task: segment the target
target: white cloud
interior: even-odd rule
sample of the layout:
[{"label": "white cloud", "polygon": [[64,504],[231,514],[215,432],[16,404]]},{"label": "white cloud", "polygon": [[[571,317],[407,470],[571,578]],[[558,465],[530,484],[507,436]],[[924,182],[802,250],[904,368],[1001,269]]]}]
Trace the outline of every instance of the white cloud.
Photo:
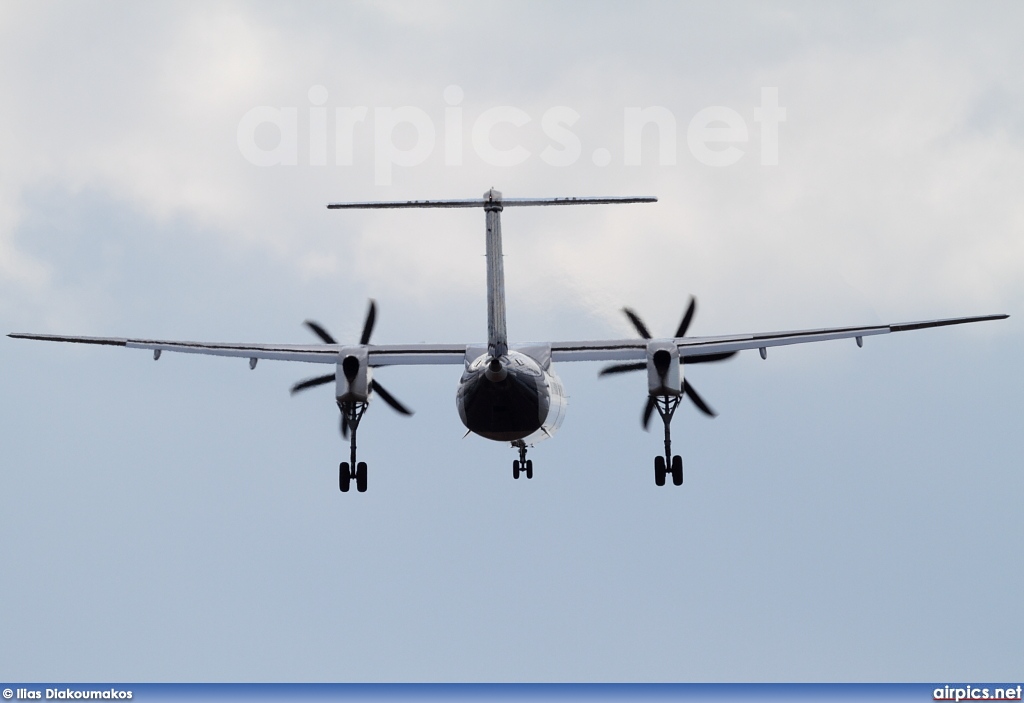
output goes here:
[{"label": "white cloud", "polygon": [[[898,314],[901,308],[992,305],[1022,297],[1021,207],[1013,189],[1024,170],[1022,123],[1008,119],[978,122],[978,107],[994,89],[1002,92],[1004,109],[1020,109],[1022,87],[1005,65],[998,40],[990,58],[967,60],[958,36],[942,24],[910,34],[872,32],[880,21],[901,28],[903,17],[857,18],[841,42],[817,41],[851,13],[753,13],[750,22],[662,7],[661,25],[679,24],[680,42],[650,41],[630,29],[608,60],[605,38],[621,30],[622,12],[603,10],[567,32],[559,12],[535,32],[552,39],[524,57],[514,39],[529,28],[528,10],[507,13],[508,37],[491,41],[482,61],[513,60],[502,74],[471,67],[479,37],[464,34],[473,23],[460,8],[443,12],[403,5],[345,7],[319,17],[290,15],[273,6],[226,4],[136,8],[117,24],[106,13],[66,12],[61,5],[26,11],[17,19],[31,36],[5,45],[3,83],[15,109],[0,117],[6,217],[0,230],[4,265],[14,286],[46,286],[47,262],[34,260],[17,246],[17,213],[29,188],[93,189],[162,221],[182,217],[216,236],[285,260],[298,280],[346,271],[368,287],[441,298],[468,295],[482,276],[482,218],[382,213],[358,217],[322,211],[328,200],[475,196],[493,184],[510,195],[657,194],[662,204],[506,217],[507,250],[530,265],[510,260],[509,287],[541,307],[551,298],[584,310],[639,300],[672,317],[686,293],[697,292],[746,323],[762,319],[765,309],[802,309],[816,319],[866,293],[868,305]],[[415,106],[434,120],[439,140],[422,165],[393,168],[393,187],[373,186],[373,107]],[[255,168],[239,154],[234,135],[241,116],[257,105],[298,108],[298,166]],[[319,83],[328,88],[327,108],[368,105],[370,117],[355,128],[354,166],[308,166],[308,88]],[[738,112],[752,131],[737,165],[709,170],[686,150],[685,129],[694,113],[715,104]],[[658,167],[655,131],[644,133],[643,167],[623,167],[623,110],[660,105],[677,117],[677,165]],[[504,149],[522,145],[533,156],[520,166],[492,167],[473,152],[470,136],[475,119],[501,103],[513,105],[533,119],[523,126],[496,129],[491,141]],[[581,115],[572,128],[583,144],[577,164],[554,168],[537,157],[549,145],[540,118],[553,106],[567,106]],[[780,166],[761,167],[754,115],[762,86],[776,86],[789,118],[780,126]],[[444,87],[462,86],[464,166],[444,166]],[[800,39],[782,47],[757,30],[757,17]],[[693,24],[698,19],[733,28],[709,44]],[[597,147],[610,150],[612,165],[596,168],[589,157]],[[451,51],[421,52],[427,42],[453,43]]]}]

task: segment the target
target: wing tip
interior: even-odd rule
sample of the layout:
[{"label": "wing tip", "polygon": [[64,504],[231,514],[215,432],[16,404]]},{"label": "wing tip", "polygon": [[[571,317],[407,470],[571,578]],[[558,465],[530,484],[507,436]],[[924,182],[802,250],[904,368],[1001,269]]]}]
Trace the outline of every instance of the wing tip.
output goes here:
[{"label": "wing tip", "polygon": [[27,339],[41,341],[61,342],[87,344],[114,346],[127,346],[127,340],[120,338],[90,337],[54,335],[31,333],[9,333],[8,337],[19,339]]},{"label": "wing tip", "polygon": [[992,315],[976,316],[917,322],[907,323],[900,323],[888,326],[891,332],[907,331],[937,327],[1005,319],[1009,318],[1009,314],[994,314]]}]

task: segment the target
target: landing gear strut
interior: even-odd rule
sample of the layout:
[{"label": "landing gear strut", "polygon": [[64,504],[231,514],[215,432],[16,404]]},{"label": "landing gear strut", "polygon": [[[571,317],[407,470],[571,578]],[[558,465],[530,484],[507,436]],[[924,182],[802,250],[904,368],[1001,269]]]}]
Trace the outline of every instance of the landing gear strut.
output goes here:
[{"label": "landing gear strut", "polygon": [[359,423],[367,407],[367,403],[363,401],[347,401],[337,403],[342,414],[341,427],[343,436],[349,436],[350,442],[350,462],[342,462],[339,466],[339,487],[341,492],[347,492],[350,487],[351,480],[355,479],[357,492],[365,492],[367,488],[367,464],[363,462],[357,462],[356,443],[356,436]]},{"label": "landing gear strut", "polygon": [[671,473],[673,485],[679,486],[683,484],[683,467],[681,455],[672,455],[671,446],[670,424],[675,411],[681,400],[681,396],[660,395],[652,397],[656,409],[664,424],[665,440],[664,438],[665,455],[655,457],[655,481],[657,486],[665,486],[667,474]]},{"label": "landing gear strut", "polygon": [[532,479],[533,475],[533,465],[531,460],[526,460],[527,446],[523,440],[517,440],[512,443],[512,447],[519,449],[520,459],[513,461],[513,479],[519,479],[520,473],[524,473],[527,479]]}]

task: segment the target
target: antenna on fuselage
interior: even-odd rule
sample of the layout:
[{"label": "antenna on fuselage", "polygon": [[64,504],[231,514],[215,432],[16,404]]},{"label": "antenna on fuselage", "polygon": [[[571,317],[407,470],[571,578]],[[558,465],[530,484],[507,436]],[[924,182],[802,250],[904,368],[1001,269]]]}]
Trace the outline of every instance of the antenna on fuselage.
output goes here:
[{"label": "antenna on fuselage", "polygon": [[506,323],[500,214],[504,207],[602,204],[622,204],[656,202],[657,198],[652,196],[620,197],[519,198],[503,198],[501,192],[492,188],[479,199],[390,201],[341,203],[331,203],[326,206],[330,209],[446,208],[482,207],[485,211],[486,225],[487,294],[488,302],[488,343],[489,355],[493,358],[499,358],[507,354],[508,346]]}]

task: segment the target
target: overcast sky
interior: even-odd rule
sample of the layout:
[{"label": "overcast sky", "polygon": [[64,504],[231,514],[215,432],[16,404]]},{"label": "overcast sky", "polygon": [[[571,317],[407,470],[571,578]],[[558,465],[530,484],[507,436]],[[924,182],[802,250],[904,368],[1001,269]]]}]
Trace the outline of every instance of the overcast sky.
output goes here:
[{"label": "overcast sky", "polygon": [[406,419],[375,403],[360,428],[360,456],[371,465],[368,494],[337,492],[338,410],[324,387],[291,399],[288,386],[323,369],[294,364],[166,355],[155,365],[147,352],[0,339],[0,680],[453,681],[998,680],[1023,676],[1024,373],[1020,310],[1024,301],[1024,11],[1019,4],[630,3],[89,3],[3,2],[0,17],[0,330],[243,342],[314,342],[300,322],[315,318],[342,340],[357,340],[369,297],[380,305],[374,342],[481,342],[487,335],[481,211],[327,211],[328,201],[477,197],[493,185],[507,196],[657,195],[658,204],[505,211],[503,219],[509,336],[520,341],[630,337],[621,306],[635,307],[657,335],[673,331],[691,293],[701,301],[691,332],[698,336],[1009,312],[1006,321],[791,348],[686,371],[719,418],[682,407],[673,426],[687,484],[657,488],[651,477],[660,434],[641,431],[642,375],[597,381],[598,364],[560,365],[571,403],[562,432],[534,448],[535,479],[512,481],[508,447],[464,434],[453,404],[459,368],[382,368],[376,376],[417,414]]}]

